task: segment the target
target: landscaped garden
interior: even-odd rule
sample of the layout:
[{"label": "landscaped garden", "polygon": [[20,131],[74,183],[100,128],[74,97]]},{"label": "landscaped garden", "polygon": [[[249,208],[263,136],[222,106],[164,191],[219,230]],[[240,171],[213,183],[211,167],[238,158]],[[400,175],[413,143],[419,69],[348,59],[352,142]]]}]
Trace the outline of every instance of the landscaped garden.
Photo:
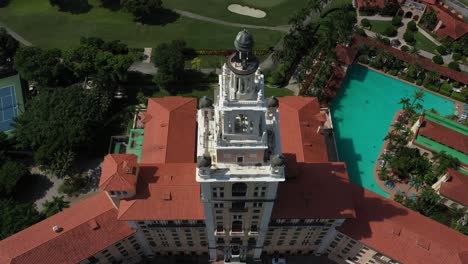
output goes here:
[{"label": "landscaped garden", "polygon": [[[10,2],[6,7],[0,8],[0,21],[6,25],[36,46],[51,48],[65,48],[78,45],[81,36],[89,36],[100,37],[106,40],[113,40],[118,39],[132,47],[153,47],[160,43],[176,39],[183,39],[192,47],[196,49],[232,49],[232,38],[236,35],[240,28],[225,26],[184,17],[168,18],[165,24],[153,25],[143,24],[134,21],[132,15],[122,10],[113,10],[100,7],[99,0],[88,0],[92,7],[88,12],[80,14],[73,14],[66,12],[60,12],[49,4],[48,0],[16,0]],[[263,29],[250,29],[256,40],[256,49],[263,49],[274,46],[285,33]],[[200,5],[196,2],[200,7],[209,9],[211,5]],[[286,12],[282,14],[287,18],[290,14]],[[184,1],[188,3],[193,1]]]}]

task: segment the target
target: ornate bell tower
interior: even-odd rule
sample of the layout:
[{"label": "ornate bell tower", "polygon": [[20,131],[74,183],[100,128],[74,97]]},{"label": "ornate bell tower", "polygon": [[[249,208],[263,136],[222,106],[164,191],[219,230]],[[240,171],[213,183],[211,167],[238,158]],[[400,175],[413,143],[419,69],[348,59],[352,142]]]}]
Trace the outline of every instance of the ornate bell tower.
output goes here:
[{"label": "ornate bell tower", "polygon": [[202,98],[199,103],[198,121],[197,172],[196,178],[201,184],[201,196],[204,204],[209,246],[210,258],[214,260],[237,261],[256,260],[260,259],[277,189],[278,183],[284,180],[284,161],[282,156],[278,123],[278,99],[271,98],[265,102],[264,95],[264,78],[259,69],[259,63],[252,51],[254,43],[253,36],[244,29],[237,36],[234,42],[237,51],[228,58],[219,77],[219,89],[215,91],[214,103],[208,98]]}]

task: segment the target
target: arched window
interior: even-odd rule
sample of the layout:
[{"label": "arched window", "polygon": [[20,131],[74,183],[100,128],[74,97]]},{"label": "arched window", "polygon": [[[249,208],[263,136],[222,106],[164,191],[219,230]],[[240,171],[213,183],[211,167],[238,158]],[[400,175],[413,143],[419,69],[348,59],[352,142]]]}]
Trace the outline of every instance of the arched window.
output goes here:
[{"label": "arched window", "polygon": [[246,195],[247,189],[247,185],[244,183],[234,183],[232,186],[232,196],[241,197],[239,196],[244,197]]}]

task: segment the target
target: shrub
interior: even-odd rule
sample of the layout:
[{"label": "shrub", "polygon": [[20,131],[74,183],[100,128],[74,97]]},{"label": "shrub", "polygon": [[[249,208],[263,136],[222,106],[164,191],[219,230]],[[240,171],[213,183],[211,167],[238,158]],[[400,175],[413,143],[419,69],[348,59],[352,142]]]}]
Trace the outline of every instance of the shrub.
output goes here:
[{"label": "shrub", "polygon": [[436,49],[438,53],[442,55],[446,55],[448,54],[448,50],[447,47],[443,46],[445,45],[441,45],[436,48]]},{"label": "shrub", "polygon": [[408,21],[407,28],[407,29],[413,32],[419,31],[418,30],[418,29],[416,25],[416,22],[412,20],[409,23]]},{"label": "shrub", "polygon": [[455,52],[454,52],[452,56],[453,60],[457,61],[461,59],[462,57],[461,53]]},{"label": "shrub", "polygon": [[398,27],[402,26],[402,17],[400,16],[396,16],[394,17],[393,17],[392,21],[392,25],[396,27]]},{"label": "shrub", "polygon": [[397,31],[393,26],[389,26],[385,28],[383,33],[384,35],[389,37],[393,37],[397,35]]},{"label": "shrub", "polygon": [[412,32],[408,31],[404,33],[403,37],[406,42],[410,44],[415,43],[415,41],[414,34]]},{"label": "shrub", "polygon": [[368,28],[371,27],[371,24],[369,20],[367,19],[362,19],[361,21],[361,25],[364,27]]},{"label": "shrub", "polygon": [[415,83],[419,86],[421,86],[423,82],[423,80],[419,79],[417,79]]},{"label": "shrub", "polygon": [[457,71],[460,71],[459,64],[456,62],[453,61],[449,63],[448,66],[449,68]]},{"label": "shrub", "polygon": [[454,81],[453,80],[452,85],[454,88],[459,88],[461,86],[459,82],[458,81]]},{"label": "shrub", "polygon": [[440,87],[440,90],[443,91],[450,91],[451,93],[452,89],[452,85],[449,83],[448,82],[448,81],[446,81],[442,83]]},{"label": "shrub", "polygon": [[409,47],[405,45],[403,45],[402,47],[401,45],[401,50],[405,52],[408,52],[409,51]]},{"label": "shrub", "polygon": [[465,95],[464,97],[461,93],[453,92],[450,97],[456,100],[461,101],[466,103],[467,101],[465,97]]},{"label": "shrub", "polygon": [[453,91],[446,91],[441,89],[440,88],[439,93],[443,95],[448,96],[450,97],[452,92]]},{"label": "shrub", "polygon": [[369,59],[367,55],[360,55],[358,58],[358,60],[360,63],[367,64],[369,63]]},{"label": "shrub", "polygon": [[88,180],[87,178],[83,177],[75,176],[77,177],[69,177],[65,179],[63,183],[59,186],[58,190],[60,193],[64,193],[70,196],[81,191],[81,190],[87,186]]},{"label": "shrub", "polygon": [[357,28],[355,32],[357,35],[363,36],[367,36],[365,32],[362,28]]},{"label": "shrub", "polygon": [[398,73],[399,72],[395,69],[391,69],[387,72],[391,75],[396,76]]},{"label": "shrub", "polygon": [[383,38],[382,41],[385,45],[389,46],[390,44],[390,40],[387,38]]},{"label": "shrub", "polygon": [[442,57],[438,55],[434,55],[436,56],[433,56],[432,61],[435,63],[440,65],[444,63],[444,62]]}]

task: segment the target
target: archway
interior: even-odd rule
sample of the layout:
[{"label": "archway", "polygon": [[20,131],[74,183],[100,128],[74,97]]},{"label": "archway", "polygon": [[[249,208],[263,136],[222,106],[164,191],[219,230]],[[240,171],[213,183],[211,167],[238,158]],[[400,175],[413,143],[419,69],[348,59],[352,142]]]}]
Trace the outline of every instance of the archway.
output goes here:
[{"label": "archway", "polygon": [[405,18],[412,18],[413,14],[411,11],[405,13]]}]

